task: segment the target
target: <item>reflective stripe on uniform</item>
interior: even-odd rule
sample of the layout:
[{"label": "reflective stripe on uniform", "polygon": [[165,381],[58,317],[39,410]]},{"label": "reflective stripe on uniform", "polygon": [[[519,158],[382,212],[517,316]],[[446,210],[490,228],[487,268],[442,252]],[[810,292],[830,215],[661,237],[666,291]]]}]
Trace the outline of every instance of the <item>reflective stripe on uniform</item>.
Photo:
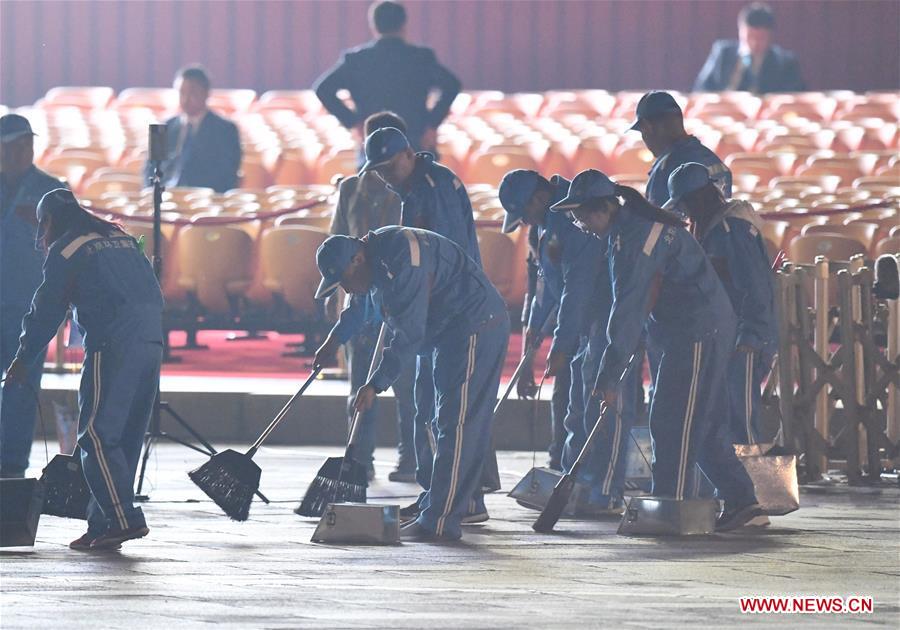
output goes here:
[{"label": "reflective stripe on uniform", "polygon": [[460,408],[455,435],[454,455],[452,464],[450,484],[448,489],[448,493],[444,508],[441,515],[437,520],[436,531],[437,536],[442,536],[446,519],[450,514],[458,485],[459,471],[463,446],[463,435],[468,403],[469,384],[475,365],[475,349],[477,338],[477,333],[469,336],[467,364],[465,378],[461,387],[460,400]]},{"label": "reflective stripe on uniform", "polygon": [[662,223],[654,222],[642,250],[645,255],[650,256],[657,242],[663,228]]},{"label": "reflective stripe on uniform", "polygon": [[420,249],[417,235],[411,230],[406,229],[402,231],[408,241],[410,252],[410,263],[412,267],[419,267],[421,263],[420,256]]},{"label": "reflective stripe on uniform", "polygon": [[79,249],[85,244],[89,242],[103,238],[100,234],[94,233],[90,233],[76,238],[67,245],[61,252],[61,256],[65,259],[69,259]]},{"label": "reflective stripe on uniform", "polygon": [[94,428],[94,421],[99,409],[101,391],[101,352],[97,351],[94,356],[93,373],[93,402],[91,414],[86,427],[86,432],[93,443],[94,451],[100,472],[106,486],[115,514],[115,518],[121,529],[128,529],[128,523],[121,505],[99,436]]},{"label": "reflective stripe on uniform", "polygon": [[687,400],[682,434],[679,464],[676,481],[676,500],[682,500],[684,496],[684,487],[687,471],[688,452],[690,445],[690,436],[695,407],[699,372],[702,354],[702,342],[694,342],[694,356],[688,400]]}]

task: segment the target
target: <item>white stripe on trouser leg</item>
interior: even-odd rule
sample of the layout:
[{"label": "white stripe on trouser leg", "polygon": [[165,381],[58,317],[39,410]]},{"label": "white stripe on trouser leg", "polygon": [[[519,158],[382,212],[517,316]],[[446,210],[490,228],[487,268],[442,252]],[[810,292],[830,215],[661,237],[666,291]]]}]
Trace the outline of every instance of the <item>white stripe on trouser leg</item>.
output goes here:
[{"label": "white stripe on trouser leg", "polygon": [[685,479],[687,475],[687,466],[691,429],[695,406],[700,362],[702,351],[702,342],[694,342],[694,356],[691,381],[684,419],[679,463],[676,486],[676,500],[683,500]]},{"label": "white stripe on trouser leg", "polygon": [[99,407],[101,392],[101,354],[98,350],[94,356],[94,396],[92,412],[87,425],[86,431],[94,444],[94,450],[100,472],[106,486],[115,512],[115,516],[121,529],[127,529],[128,523],[118,497],[99,437],[93,426]]},{"label": "white stripe on trouser leg", "polygon": [[469,383],[474,368],[475,346],[477,335],[472,334],[469,339],[467,363],[465,378],[461,387],[460,402],[460,410],[457,422],[454,455],[447,497],[443,511],[437,522],[436,533],[442,535],[445,522],[452,509],[452,504],[457,489],[463,439],[463,433],[467,410]]},{"label": "white stripe on trouser leg", "polygon": [[752,426],[752,400],[751,396],[752,388],[753,356],[753,352],[748,352],[746,362],[745,387],[745,419],[747,436],[747,440],[749,444],[755,443]]},{"label": "white stripe on trouser leg", "polygon": [[612,444],[605,477],[602,485],[601,492],[605,495],[609,495],[618,458],[622,429],[622,412],[623,406],[620,388],[617,387],[618,392],[615,416],[615,426]]}]

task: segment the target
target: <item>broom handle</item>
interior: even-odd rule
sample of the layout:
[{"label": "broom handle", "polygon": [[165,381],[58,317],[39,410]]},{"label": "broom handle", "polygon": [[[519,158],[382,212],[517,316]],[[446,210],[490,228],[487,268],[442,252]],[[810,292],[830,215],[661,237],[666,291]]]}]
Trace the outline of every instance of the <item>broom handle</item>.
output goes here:
[{"label": "broom handle", "polygon": [[[574,476],[580,466],[583,457],[592,445],[596,432],[602,424],[608,410],[608,406],[605,401],[601,401],[601,409],[600,414],[568,474],[568,476]],[[625,368],[617,381],[617,389],[622,383],[632,367],[638,355],[642,355],[643,347],[639,346],[631,356]]]},{"label": "broom handle", "polygon": [[314,365],[312,373],[297,392],[293,395],[266,428],[256,441],[247,452],[246,455],[252,458],[265,440],[286,415],[288,411],[295,401],[301,396],[317,377],[322,369],[322,365]]},{"label": "broom handle", "polygon": [[[386,323],[382,323],[374,349],[367,377],[367,382],[371,379],[379,359],[386,334],[387,328]],[[362,414],[358,411],[353,414],[347,446],[348,450],[355,440],[358,427]]]},{"label": "broom handle", "polygon": [[507,400],[520,377],[525,365],[534,355],[537,349],[533,347],[529,347],[517,366],[512,376],[502,397],[499,399],[494,408],[493,413],[495,416],[503,403]]}]

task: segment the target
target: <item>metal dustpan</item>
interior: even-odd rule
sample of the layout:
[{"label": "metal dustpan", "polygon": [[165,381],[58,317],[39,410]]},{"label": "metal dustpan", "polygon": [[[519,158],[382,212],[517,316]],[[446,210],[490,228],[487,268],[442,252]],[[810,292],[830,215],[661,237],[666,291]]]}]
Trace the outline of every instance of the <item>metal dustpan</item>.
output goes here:
[{"label": "metal dustpan", "polygon": [[[535,467],[530,470],[507,495],[524,507],[540,511],[544,509],[556,485],[562,477],[561,472],[545,467]],[[576,482],[575,488],[564,512],[566,516],[575,516],[577,503],[582,494],[583,486]]]},{"label": "metal dustpan", "polygon": [[709,499],[691,499],[677,500],[673,498],[647,496],[649,497],[630,497],[617,533],[626,536],[683,536],[713,534],[715,530],[715,523],[718,506],[716,501]]},{"label": "metal dustpan", "polygon": [[44,485],[38,480],[33,478],[23,479],[11,479],[0,479],[0,547],[33,546],[44,500]]},{"label": "metal dustpan", "polygon": [[400,543],[400,528],[399,505],[383,505],[360,503],[329,503],[312,537],[312,542],[331,544],[391,545]]},{"label": "metal dustpan", "polygon": [[757,501],[768,515],[784,515],[799,509],[799,489],[797,473],[797,455],[775,444],[767,444],[734,445],[736,454],[753,482]]}]

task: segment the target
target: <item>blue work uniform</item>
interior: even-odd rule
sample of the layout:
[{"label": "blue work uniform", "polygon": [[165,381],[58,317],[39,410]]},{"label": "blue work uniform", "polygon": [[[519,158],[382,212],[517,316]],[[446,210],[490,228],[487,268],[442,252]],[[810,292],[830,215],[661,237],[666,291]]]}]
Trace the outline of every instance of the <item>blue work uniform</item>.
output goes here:
[{"label": "blue work uniform", "polygon": [[[562,470],[561,457],[567,434],[564,422],[569,402],[569,391],[571,387],[571,370],[566,370],[554,377],[551,398],[551,441],[548,447],[549,467],[555,470]],[[527,289],[522,313],[521,324],[523,331],[528,329],[533,305],[538,300],[550,299],[540,269],[538,248],[539,244],[539,225],[528,226],[528,254],[526,259]],[[535,343],[539,345],[542,340],[555,329],[558,315],[554,312],[547,317],[541,329],[533,331],[535,335]]]},{"label": "blue work uniform", "polygon": [[[732,439],[735,443],[756,443],[759,439],[759,410],[762,382],[769,373],[777,347],[778,334],[774,305],[774,276],[755,212],[750,204],[744,201],[734,200],[728,203],[721,214],[713,218],[697,237],[718,273],[737,316],[737,332],[734,351],[729,362],[728,371],[729,414]],[[745,347],[750,351],[738,351],[737,347]]]},{"label": "blue work uniform", "polygon": [[[397,191],[401,198],[401,225],[431,231],[447,238],[461,247],[480,268],[481,260],[471,203],[464,185],[451,170],[436,162],[433,155],[419,152],[416,156],[415,167],[405,190]],[[423,427],[432,426],[435,415],[435,391],[431,376],[433,372],[429,354],[418,357],[415,387],[416,415],[414,425],[414,434],[417,458],[417,481],[422,488],[428,489],[431,468],[433,439]]]},{"label": "blue work uniform", "polygon": [[[35,247],[36,222],[35,208],[44,194],[52,190],[67,187],[62,182],[32,165],[15,184],[0,174],[0,285],[0,370],[5,370],[12,361],[17,350],[23,317],[28,311],[34,292],[41,283],[43,256]],[[28,467],[37,411],[37,397],[40,387],[46,351],[42,349],[28,366],[25,383],[4,384],[0,398],[0,475],[21,476]]]},{"label": "blue work uniform", "polygon": [[465,514],[484,510],[481,488],[482,466],[489,449],[493,412],[509,338],[509,319],[504,301],[480,268],[458,245],[439,235],[427,231],[391,226],[370,233],[364,245],[367,258],[374,271],[373,284],[368,296],[354,296],[331,334],[345,342],[377,311],[381,312],[390,331],[380,362],[369,382],[378,392],[386,390],[398,377],[404,364],[415,354],[431,354],[433,365],[432,378],[436,392],[435,445],[431,482],[420,503],[419,525],[438,535],[454,539],[461,536],[460,521]]},{"label": "blue work uniform", "polygon": [[650,425],[653,447],[652,475],[654,495],[684,499],[690,473],[696,462],[717,488],[728,509],[739,509],[756,501],[752,482],[734,453],[726,420],[725,374],[734,343],[735,315],[722,285],[700,244],[683,228],[643,219],[624,207],[616,214],[607,240],[614,299],[607,329],[608,344],[602,359],[597,384],[600,391],[609,391],[617,382],[641,338],[650,291],[658,280],[658,293],[650,311],[648,328],[650,340],[661,352],[650,411]]},{"label": "blue work uniform", "polygon": [[[401,200],[375,172],[367,172],[360,176],[353,176],[343,179],[340,184],[337,204],[330,228],[330,233],[362,238],[372,229],[399,224]],[[399,459],[397,469],[403,473],[414,473],[416,465],[414,434],[415,406],[414,390],[416,363],[414,358],[392,387],[397,408],[398,450]],[[355,336],[345,346],[351,389],[351,393],[348,397],[348,417],[352,423],[354,394],[365,384],[375,348],[378,332],[377,326],[370,326],[367,330]],[[376,442],[377,403],[360,417],[355,452],[358,460],[374,472],[374,453]]]},{"label": "blue work uniform", "polygon": [[651,168],[646,188],[648,201],[660,207],[669,200],[668,181],[670,174],[677,168],[685,163],[694,162],[702,164],[707,167],[710,176],[716,183],[727,199],[732,195],[732,174],[716,154],[705,146],[694,136],[687,136],[673,144],[666,153],[656,158]]},{"label": "blue work uniform", "polygon": [[92,495],[88,508],[88,532],[92,536],[146,525],[142,510],[133,506],[133,483],[144,437],[156,397],[162,353],[162,295],[150,264],[131,236],[115,230],[111,235],[67,233],[51,245],[44,265],[43,280],[24,319],[17,358],[29,362],[42,352],[64,318],[70,305],[74,306],[77,323],[84,331],[85,356],[79,393],[79,424],[78,443],[81,448],[83,471]]},{"label": "blue work uniform", "polygon": [[[717,155],[700,142],[695,136],[687,136],[677,141],[662,155],[656,158],[650,170],[646,188],[646,197],[652,204],[661,207],[670,199],[668,188],[668,179],[672,172],[685,163],[696,162],[706,166],[710,177],[716,184],[726,198],[730,198],[732,193],[732,174]],[[654,345],[651,338],[647,344],[647,355],[650,367],[651,379],[650,396],[652,397],[653,380],[659,366],[659,351]],[[678,208],[672,208],[673,212],[682,214]],[[635,385],[640,389],[641,383]]]}]

